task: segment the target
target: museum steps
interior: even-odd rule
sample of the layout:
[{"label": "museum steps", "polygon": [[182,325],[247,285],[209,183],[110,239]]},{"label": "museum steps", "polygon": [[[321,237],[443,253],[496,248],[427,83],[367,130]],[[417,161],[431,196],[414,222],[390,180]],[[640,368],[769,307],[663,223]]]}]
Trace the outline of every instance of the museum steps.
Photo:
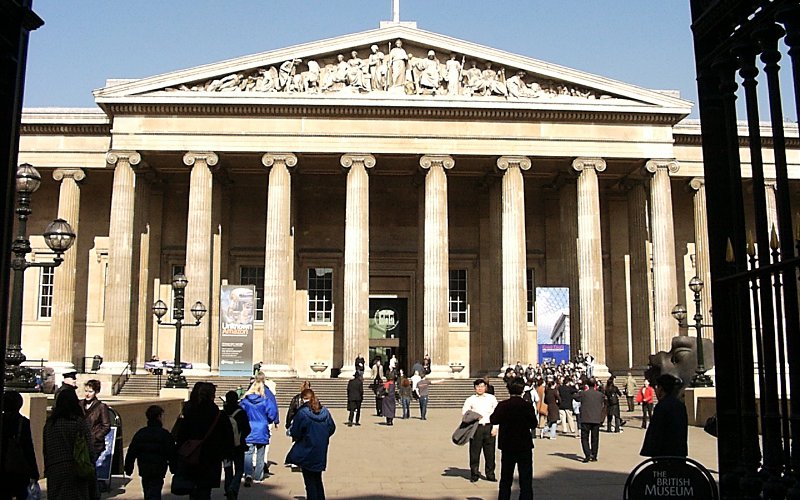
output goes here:
[{"label": "museum steps", "polygon": [[[468,396],[474,393],[472,379],[450,379],[430,385],[429,408],[449,408],[460,407]],[[346,408],[346,391],[348,379],[340,378],[310,378],[312,387],[320,400],[327,406],[333,408]],[[131,376],[120,391],[119,396],[157,398],[159,391],[159,377],[149,374],[137,374]],[[187,376],[187,381],[190,388],[198,381],[206,381],[214,383],[217,387],[216,396],[223,397],[228,390],[236,390],[239,386],[247,388],[250,377]],[[302,379],[274,379],[277,385],[276,396],[280,408],[286,408],[294,395],[298,392]],[[497,398],[504,399],[508,396],[501,379],[492,379],[492,383],[497,389]],[[364,388],[365,399],[363,407],[368,408],[375,403],[368,385],[365,381]],[[168,377],[162,376],[160,380],[162,387]],[[398,400],[398,411],[400,411],[400,405]]]}]

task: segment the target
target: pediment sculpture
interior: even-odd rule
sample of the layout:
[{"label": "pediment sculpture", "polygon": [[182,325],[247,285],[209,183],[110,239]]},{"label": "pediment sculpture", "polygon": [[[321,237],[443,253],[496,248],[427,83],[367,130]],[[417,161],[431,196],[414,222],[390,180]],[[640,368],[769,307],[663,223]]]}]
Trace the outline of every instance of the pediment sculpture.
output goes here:
[{"label": "pediment sculpture", "polygon": [[472,97],[476,96],[512,99],[553,99],[558,98],[607,99],[613,96],[592,89],[565,82],[535,77],[518,68],[496,66],[490,61],[483,61],[450,52],[444,63],[434,49],[418,56],[404,46],[403,40],[397,39],[385,53],[376,44],[370,47],[368,56],[361,57],[358,50],[351,50],[348,55],[341,53],[304,61],[298,58],[289,59],[278,64],[232,73],[222,77],[170,87],[166,91],[232,92],[243,93],[293,93],[316,94],[348,93],[352,94],[381,93],[395,95],[442,95]]}]

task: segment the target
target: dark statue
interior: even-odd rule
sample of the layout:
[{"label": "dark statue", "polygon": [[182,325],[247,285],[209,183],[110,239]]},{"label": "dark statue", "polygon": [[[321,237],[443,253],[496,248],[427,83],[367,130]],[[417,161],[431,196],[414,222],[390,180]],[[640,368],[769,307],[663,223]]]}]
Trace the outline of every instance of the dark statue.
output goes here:
[{"label": "dark statue", "polygon": [[[697,365],[696,336],[677,336],[672,338],[672,343],[670,351],[660,351],[649,356],[649,365],[644,375],[653,386],[658,377],[663,374],[671,374],[680,378],[683,382],[682,389],[689,386],[696,372]],[[714,366],[713,357],[713,342],[709,339],[703,339],[704,366],[708,371]]]}]

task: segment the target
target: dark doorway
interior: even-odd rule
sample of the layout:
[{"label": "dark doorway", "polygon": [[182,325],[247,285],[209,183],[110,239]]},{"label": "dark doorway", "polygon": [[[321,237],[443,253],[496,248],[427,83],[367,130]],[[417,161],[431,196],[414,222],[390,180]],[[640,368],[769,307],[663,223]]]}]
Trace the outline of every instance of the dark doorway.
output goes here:
[{"label": "dark doorway", "polygon": [[392,355],[396,356],[398,361],[397,368],[408,374],[408,361],[407,357],[408,347],[408,300],[404,298],[370,298],[369,305],[369,360],[370,364],[374,363],[375,358],[380,357],[381,361],[387,372]]}]

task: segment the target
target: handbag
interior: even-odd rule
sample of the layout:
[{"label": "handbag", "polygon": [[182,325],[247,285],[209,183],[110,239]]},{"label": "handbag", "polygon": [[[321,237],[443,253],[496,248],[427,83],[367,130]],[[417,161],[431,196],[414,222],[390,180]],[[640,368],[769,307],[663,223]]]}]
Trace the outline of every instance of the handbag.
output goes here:
[{"label": "handbag", "polygon": [[87,440],[80,434],[78,434],[75,439],[73,447],[73,456],[75,463],[75,473],[77,477],[85,479],[93,478],[95,474],[95,469],[90,456]]},{"label": "handbag", "polygon": [[198,465],[201,461],[202,446],[213,431],[219,419],[221,412],[218,411],[216,416],[212,424],[202,439],[189,439],[183,442],[177,451],[178,456],[188,465]]},{"label": "handbag", "polygon": [[38,481],[31,481],[27,489],[27,495],[26,500],[40,500],[42,495],[41,494],[41,489],[39,485]]}]

